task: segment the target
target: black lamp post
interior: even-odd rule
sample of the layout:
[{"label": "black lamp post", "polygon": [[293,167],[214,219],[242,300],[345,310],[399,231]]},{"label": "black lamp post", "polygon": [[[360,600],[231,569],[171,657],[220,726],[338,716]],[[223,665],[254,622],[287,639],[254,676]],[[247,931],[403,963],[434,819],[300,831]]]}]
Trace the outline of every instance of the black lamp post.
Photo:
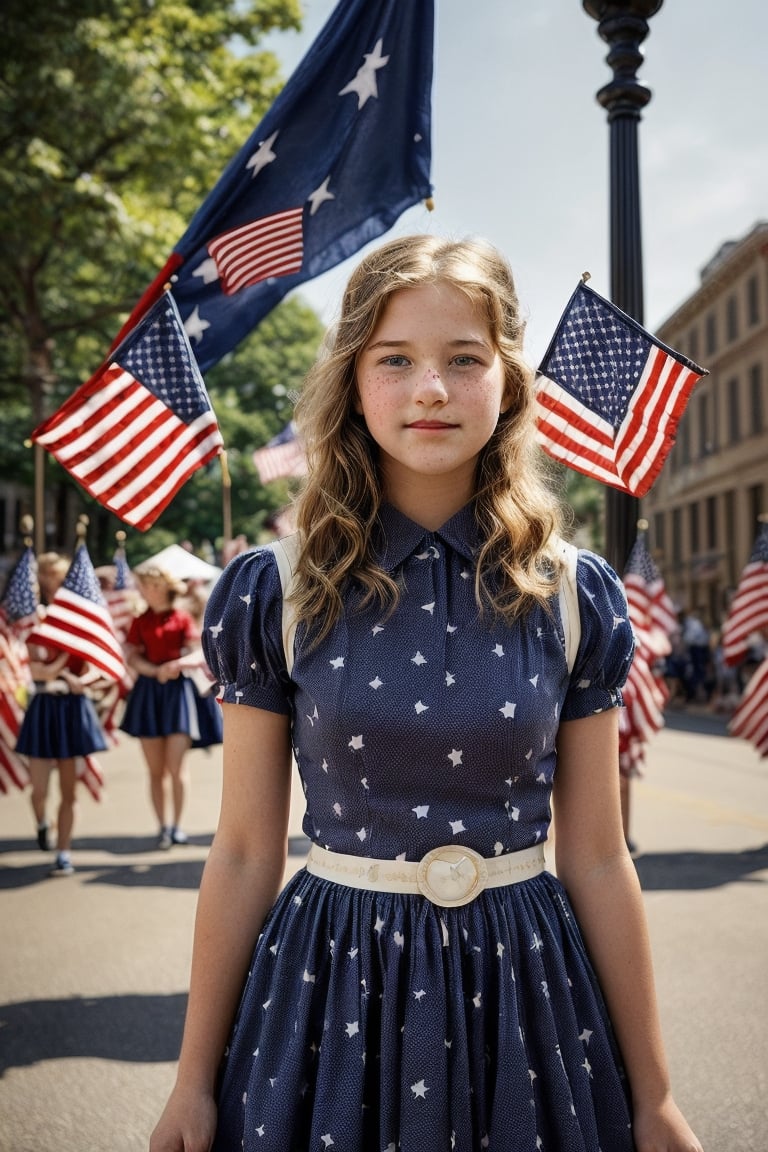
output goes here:
[{"label": "black lamp post", "polygon": [[[582,0],[585,11],[598,22],[598,32],[610,47],[606,59],[614,73],[612,81],[598,91],[597,100],[607,110],[610,133],[610,258],[611,300],[641,324],[644,320],[638,143],[638,126],[642,109],[651,99],[651,91],[637,80],[636,73],[643,60],[640,45],[649,32],[648,21],[661,7],[663,0]],[[607,488],[605,496],[606,531],[606,559],[621,575],[634,542],[639,512],[639,500],[614,488]]]}]

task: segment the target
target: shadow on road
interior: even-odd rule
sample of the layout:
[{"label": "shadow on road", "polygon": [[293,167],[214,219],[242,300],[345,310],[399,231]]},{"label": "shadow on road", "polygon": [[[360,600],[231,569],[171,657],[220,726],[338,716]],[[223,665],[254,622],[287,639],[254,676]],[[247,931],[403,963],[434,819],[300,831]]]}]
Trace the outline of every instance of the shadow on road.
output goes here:
[{"label": "shadow on road", "polygon": [[[100,851],[113,856],[134,855],[133,861],[119,864],[82,862],[75,858],[76,876],[82,883],[144,888],[150,887],[195,890],[199,887],[204,861],[198,857],[184,859],[185,847],[177,847],[157,860],[155,838],[90,839],[84,838],[75,840],[74,852]],[[0,862],[0,891],[21,889],[44,882],[51,882],[48,874],[51,864],[51,856],[41,854],[36,846],[25,841],[0,841],[0,856],[5,852],[28,852],[35,862],[21,866],[5,866]],[[294,836],[288,840],[288,857],[303,861],[307,854],[310,842],[305,836]],[[190,845],[200,847],[210,846],[211,836],[190,837]],[[143,852],[156,854],[153,860],[140,859]]]},{"label": "shadow on road", "polygon": [[768,878],[754,875],[759,872],[768,870],[768,844],[757,848],[733,852],[676,852],[643,854],[634,859],[643,891],[666,890],[700,890],[709,889],[736,882],[768,884]]},{"label": "shadow on road", "polygon": [[4,1041],[0,1048],[0,1078],[9,1069],[33,1065],[46,1060],[69,1058],[86,1058],[145,1063],[174,1061],[178,1058],[187,994],[175,993],[164,995],[156,994],[112,996],[89,998],[74,997],[57,1000],[34,1000],[0,1006],[0,1028]]},{"label": "shadow on road", "polygon": [[696,708],[686,709],[667,708],[664,713],[665,727],[671,730],[688,732],[703,735],[714,735],[727,737],[729,718],[723,715]]}]

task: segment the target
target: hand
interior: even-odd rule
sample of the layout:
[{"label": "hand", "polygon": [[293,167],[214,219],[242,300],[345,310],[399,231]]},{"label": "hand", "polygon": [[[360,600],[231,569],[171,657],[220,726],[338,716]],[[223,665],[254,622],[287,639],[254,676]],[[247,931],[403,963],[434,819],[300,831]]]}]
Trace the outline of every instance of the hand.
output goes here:
[{"label": "hand", "polygon": [[666,1097],[658,1107],[645,1109],[638,1107],[635,1111],[633,1130],[636,1152],[703,1152],[702,1146],[671,1097]]},{"label": "hand", "polygon": [[209,1152],[214,1138],[216,1126],[216,1106],[212,1097],[205,1094],[194,1095],[176,1088],[172,1093],[161,1117],[150,1138],[149,1152]]},{"label": "hand", "polygon": [[181,668],[178,660],[173,660],[164,663],[158,667],[157,674],[157,678],[161,683],[165,683],[170,680],[175,680],[181,675]]},{"label": "hand", "polygon": [[64,669],[61,674],[61,678],[66,682],[72,695],[82,695],[84,692],[84,686],[79,677],[76,676],[69,671]]}]

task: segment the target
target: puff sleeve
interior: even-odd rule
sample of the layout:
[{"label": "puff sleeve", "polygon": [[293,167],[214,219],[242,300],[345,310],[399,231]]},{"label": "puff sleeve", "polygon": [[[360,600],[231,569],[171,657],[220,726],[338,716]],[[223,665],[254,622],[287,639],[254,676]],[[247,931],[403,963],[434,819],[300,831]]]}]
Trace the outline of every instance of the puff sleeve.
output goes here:
[{"label": "puff sleeve", "polygon": [[283,714],[290,714],[292,699],[291,683],[287,670],[282,637],[282,591],[278,569],[272,552],[267,549],[247,552],[235,557],[225,569],[214,587],[206,607],[202,644],[207,663],[222,689],[222,702],[243,704]]},{"label": "puff sleeve", "polygon": [[627,679],[634,651],[634,640],[623,586],[618,576],[603,558],[586,550],[579,550],[577,569],[577,584],[581,631],[580,643],[561,714],[561,720],[579,719],[621,705],[621,689]]}]

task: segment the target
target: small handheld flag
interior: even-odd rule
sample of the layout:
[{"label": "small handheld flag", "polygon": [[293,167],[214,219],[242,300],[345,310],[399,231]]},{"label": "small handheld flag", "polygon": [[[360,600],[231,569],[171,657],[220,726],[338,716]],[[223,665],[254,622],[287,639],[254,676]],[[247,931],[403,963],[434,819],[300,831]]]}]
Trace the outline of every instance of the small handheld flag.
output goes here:
[{"label": "small handheld flag", "polygon": [[23,625],[25,621],[35,620],[38,603],[37,562],[32,545],[27,545],[9,574],[0,604],[8,620],[15,624]]},{"label": "small handheld flag", "polygon": [[725,662],[733,667],[747,658],[753,637],[762,632],[768,632],[768,523],[764,523],[757,535],[749,561],[743,570],[726,618],[723,624],[721,637]]},{"label": "small handheld flag", "polygon": [[253,461],[257,469],[262,484],[284,477],[301,477],[307,474],[307,464],[305,452],[295,422],[291,421],[262,448],[256,450],[253,454]]},{"label": "small handheld flag", "polygon": [[83,542],[78,547],[64,581],[47,608],[44,620],[35,627],[28,637],[28,642],[59,649],[79,657],[101,671],[109,679],[120,681],[125,671],[124,656],[86,546]]},{"label": "small handheld flag", "polygon": [[164,293],[96,375],[76,390],[56,413],[34,431],[32,438],[49,451],[92,496],[124,521],[143,531],[149,528],[193,472],[218,454],[223,443],[202,377],[170,293]]},{"label": "small handheld flag", "polygon": [[656,479],[673,444],[677,427],[695,383],[707,372],[682,355],[665,346],[621,310],[581,282],[572,295],[541,364],[536,383],[538,439],[545,451],[556,460],[605,484],[638,497],[645,495]]}]

